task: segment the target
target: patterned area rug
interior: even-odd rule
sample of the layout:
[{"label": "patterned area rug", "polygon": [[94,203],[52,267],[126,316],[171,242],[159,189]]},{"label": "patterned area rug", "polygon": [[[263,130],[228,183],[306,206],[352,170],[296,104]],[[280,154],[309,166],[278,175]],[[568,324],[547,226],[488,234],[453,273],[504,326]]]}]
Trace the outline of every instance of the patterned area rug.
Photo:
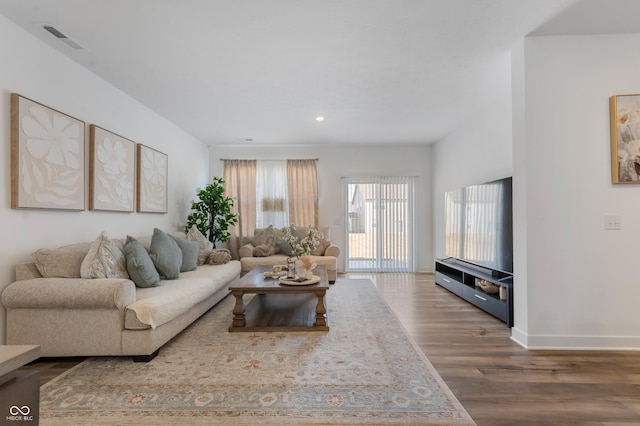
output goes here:
[{"label": "patterned area rug", "polygon": [[470,425],[474,423],[421,351],[417,348],[371,281],[367,279],[339,279],[326,295],[330,332],[288,332],[228,333],[234,301],[229,297],[164,346],[157,357],[149,363],[135,363],[127,357],[102,357],[90,358],[41,387],[40,425],[117,424],[121,425],[164,424],[324,424],[328,425],[345,424]]}]

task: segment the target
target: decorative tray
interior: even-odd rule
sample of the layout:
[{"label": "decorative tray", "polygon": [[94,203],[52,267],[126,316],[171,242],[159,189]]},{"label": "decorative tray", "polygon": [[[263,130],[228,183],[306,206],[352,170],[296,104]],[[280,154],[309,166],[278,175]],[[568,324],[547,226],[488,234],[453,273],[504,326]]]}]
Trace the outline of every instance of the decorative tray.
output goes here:
[{"label": "decorative tray", "polygon": [[295,279],[288,279],[284,277],[279,278],[279,282],[282,284],[287,285],[310,285],[315,284],[320,282],[320,277],[318,276],[312,275],[312,279],[301,280],[297,278]]},{"label": "decorative tray", "polygon": [[285,276],[287,273],[287,271],[271,272],[273,271],[265,271],[264,274],[265,278],[277,278],[275,279]]}]

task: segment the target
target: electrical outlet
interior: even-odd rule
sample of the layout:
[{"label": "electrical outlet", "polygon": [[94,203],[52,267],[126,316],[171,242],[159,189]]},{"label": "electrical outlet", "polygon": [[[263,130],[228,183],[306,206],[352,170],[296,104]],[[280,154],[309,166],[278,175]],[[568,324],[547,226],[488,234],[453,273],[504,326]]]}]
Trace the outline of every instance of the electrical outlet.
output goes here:
[{"label": "electrical outlet", "polygon": [[621,228],[621,216],[619,215],[605,215],[604,220],[604,229],[607,230],[620,230]]}]

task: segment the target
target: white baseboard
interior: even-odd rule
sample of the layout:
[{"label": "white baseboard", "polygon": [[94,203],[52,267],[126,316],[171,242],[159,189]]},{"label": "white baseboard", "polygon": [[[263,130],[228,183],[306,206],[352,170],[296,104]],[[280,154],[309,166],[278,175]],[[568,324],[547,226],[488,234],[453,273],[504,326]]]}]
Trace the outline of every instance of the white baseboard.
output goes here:
[{"label": "white baseboard", "polygon": [[514,327],[512,330],[511,340],[517,343],[524,348],[532,350],[640,350],[640,336],[574,336],[566,335],[562,336],[546,335],[529,335]]}]

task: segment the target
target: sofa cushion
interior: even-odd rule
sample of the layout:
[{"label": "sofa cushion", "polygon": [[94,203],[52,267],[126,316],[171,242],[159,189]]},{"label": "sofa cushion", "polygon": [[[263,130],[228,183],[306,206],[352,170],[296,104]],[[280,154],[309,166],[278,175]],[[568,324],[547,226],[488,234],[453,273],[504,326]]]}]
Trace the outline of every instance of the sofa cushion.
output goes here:
[{"label": "sofa cushion", "polygon": [[158,228],[154,228],[150,246],[149,255],[158,272],[164,277],[168,279],[175,279],[179,277],[182,264],[182,252],[175,240],[168,234]]},{"label": "sofa cushion", "polygon": [[91,245],[91,242],[86,242],[59,247],[55,249],[40,249],[32,254],[35,264],[42,277],[81,278],[80,272],[82,263],[88,252]]},{"label": "sofa cushion", "polygon": [[211,252],[214,248],[214,244],[205,237],[194,224],[189,230],[186,235],[186,240],[196,241],[199,243],[198,258],[198,265],[203,265]]},{"label": "sofa cushion", "polygon": [[318,241],[319,243],[317,247],[312,250],[311,254],[313,255],[320,256],[324,255],[324,254],[326,250],[331,244],[331,242],[326,238],[320,238]]},{"label": "sofa cushion", "polygon": [[256,229],[254,232],[254,236],[251,241],[251,244],[255,247],[266,245],[270,246],[274,248],[274,253],[278,252],[276,243],[282,238],[283,234],[284,235],[282,231],[274,228],[273,225],[269,225],[269,227],[262,229]]},{"label": "sofa cushion", "polygon": [[[330,237],[329,239],[328,233],[325,229],[321,229],[318,227],[313,228],[318,231],[321,236],[318,240],[318,245],[311,251],[311,255],[320,256],[324,255],[325,251],[331,244]],[[296,227],[298,234],[304,236],[308,235],[309,231],[312,228],[306,227]]]},{"label": "sofa cushion", "polygon": [[126,259],[118,244],[109,238],[104,230],[91,245],[88,252],[81,265],[80,274],[82,278],[121,278],[128,279],[129,277],[126,266]]},{"label": "sofa cushion", "polygon": [[160,281],[160,277],[149,255],[141,242],[132,237],[128,236],[123,250],[127,263],[127,270],[130,277],[137,287],[150,287],[157,286]]},{"label": "sofa cushion", "polygon": [[287,241],[281,240],[282,241],[278,241],[276,245],[279,253],[285,255],[289,257],[293,256],[293,250],[289,243]]},{"label": "sofa cushion", "polygon": [[[288,240],[283,239],[285,233],[283,232],[276,244],[279,252],[289,257],[294,256],[293,249],[290,244]],[[291,227],[291,235],[298,240],[302,239],[304,237],[299,230],[295,227]]]},{"label": "sofa cushion", "polygon": [[182,253],[182,261],[180,269],[180,272],[184,272],[191,271],[196,269],[198,264],[198,257],[199,243],[197,242],[171,236],[176,242]]},{"label": "sofa cushion", "polygon": [[253,255],[257,257],[264,257],[272,255],[276,253],[276,247],[271,245],[266,244],[262,244],[255,247],[253,251]]},{"label": "sofa cushion", "polygon": [[[232,261],[223,265],[204,265],[199,267],[194,271],[186,272],[181,275],[179,280],[161,280],[159,287],[143,288],[137,288],[136,293],[137,301],[127,306],[127,312],[125,322],[125,328],[137,329],[141,328],[140,323],[156,328],[170,321],[186,312],[198,303],[203,301],[227,284],[240,273],[240,261]],[[135,318],[131,318],[131,312],[135,313]]]}]

